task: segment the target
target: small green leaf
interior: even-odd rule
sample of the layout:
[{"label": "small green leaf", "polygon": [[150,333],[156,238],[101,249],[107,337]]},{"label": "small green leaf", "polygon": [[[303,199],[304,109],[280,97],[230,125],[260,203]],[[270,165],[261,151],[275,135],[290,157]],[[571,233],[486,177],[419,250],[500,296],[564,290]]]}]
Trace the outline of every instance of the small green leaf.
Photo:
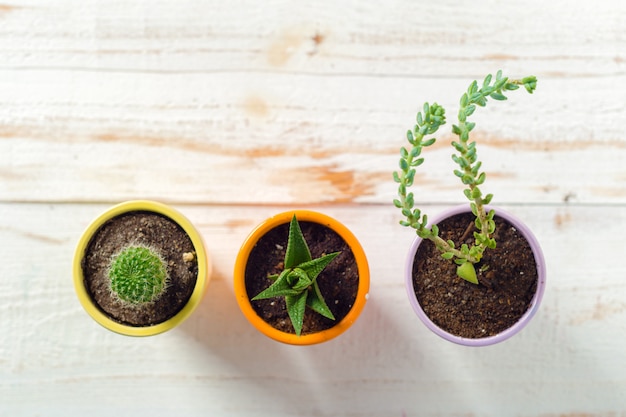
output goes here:
[{"label": "small green leaf", "polygon": [[475,94],[478,90],[478,86],[477,81],[474,80],[471,84],[469,88],[468,89],[469,94],[471,95]]},{"label": "small green leaf", "polygon": [[457,267],[457,275],[462,278],[469,282],[474,284],[478,284],[478,282],[475,269],[473,264],[469,262],[465,262]]},{"label": "small green leaf", "polygon": [[441,256],[442,258],[448,260],[452,259],[454,256],[452,252],[445,252],[441,254]]},{"label": "small green leaf", "polygon": [[312,281],[309,277],[305,271],[300,268],[295,268],[289,272],[286,278],[287,281],[292,290],[297,291],[298,293],[303,291],[309,287],[312,283]]},{"label": "small green leaf", "polygon": [[[461,144],[455,141],[452,141],[451,144],[457,152],[462,153],[465,151],[465,147]],[[454,158],[453,159],[454,161]],[[456,160],[455,161],[456,163]]]},{"label": "small green leaf", "polygon": [[416,167],[420,165],[424,162],[424,158],[419,158],[413,161],[412,161],[411,165],[412,167]]},{"label": "small green leaf", "polygon": [[301,336],[301,334],[306,306],[307,296],[308,290],[295,296],[286,296],[285,298],[287,311],[297,336]]},{"label": "small green leaf", "polygon": [[311,255],[307,244],[305,240],[295,215],[295,213],[291,221],[289,231],[289,235],[286,253],[284,263],[284,268],[292,268],[300,264],[311,260]]},{"label": "small green leaf", "polygon": [[480,161],[476,163],[471,170],[472,174],[475,176],[477,176],[480,169],[482,165],[482,164]]},{"label": "small green leaf", "polygon": [[424,147],[427,147],[433,145],[436,141],[435,137],[430,139],[422,143],[423,148]]},{"label": "small green leaf", "polygon": [[274,283],[257,295],[251,299],[254,301],[276,297],[295,295],[299,294],[302,291],[297,291],[292,288],[287,278],[292,269],[285,269],[279,276]]},{"label": "small green leaf", "polygon": [[537,80],[535,76],[529,76],[522,79],[522,82],[527,91],[532,94],[536,88],[537,82]]},{"label": "small green leaf", "polygon": [[474,180],[472,176],[465,174],[461,177],[461,181],[464,183],[462,184],[471,185],[474,183]]},{"label": "small green leaf", "polygon": [[315,282],[311,291],[308,291],[306,302],[306,305],[316,312],[325,317],[330,319],[335,320],[335,318],[330,309],[324,300],[322,296],[317,282]]},{"label": "small green leaf", "polygon": [[403,158],[399,160],[399,166],[402,171],[405,172],[409,169],[409,164],[406,159]]},{"label": "small green leaf", "polygon": [[467,106],[469,102],[469,98],[467,94],[468,93],[464,93],[461,97],[460,101],[460,105],[461,107],[465,107]]},{"label": "small green leaf", "polygon": [[398,208],[401,208],[402,207],[402,203],[397,199],[394,199],[393,202],[394,206]]},{"label": "small green leaf", "polygon": [[494,99],[494,100],[503,101],[507,100],[507,97],[502,94],[495,92],[490,94],[490,97]]},{"label": "small green leaf", "polygon": [[488,74],[485,78],[483,82],[483,88],[485,88],[489,86],[491,82],[492,78],[492,75],[490,74]]},{"label": "small green leaf", "polygon": [[484,201],[482,201],[484,205],[488,205],[492,201],[493,195],[494,194],[487,194],[483,200]]},{"label": "small green leaf", "polygon": [[416,171],[414,170],[416,169],[410,169],[407,173],[405,180],[406,186],[409,187],[413,185],[414,180]]},{"label": "small green leaf", "polygon": [[408,207],[413,207],[414,205],[414,195],[411,191],[407,196],[405,202]]},{"label": "small green leaf", "polygon": [[394,182],[399,183],[401,182],[400,176],[399,176],[398,172],[394,171],[393,174],[393,176]]}]

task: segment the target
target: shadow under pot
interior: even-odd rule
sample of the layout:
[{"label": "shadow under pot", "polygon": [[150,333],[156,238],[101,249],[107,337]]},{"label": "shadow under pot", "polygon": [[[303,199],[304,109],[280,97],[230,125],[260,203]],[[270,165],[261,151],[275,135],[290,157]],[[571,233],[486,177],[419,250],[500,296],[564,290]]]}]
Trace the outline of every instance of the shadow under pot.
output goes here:
[{"label": "shadow under pot", "polygon": [[[279,342],[295,345],[312,345],[330,340],[347,330],[357,319],[365,305],[369,290],[369,268],[364,251],[354,235],[342,224],[333,218],[317,212],[305,210],[296,210],[282,213],[269,218],[254,229],[244,242],[237,256],[234,274],[234,290],[240,308],[246,318],[258,331]],[[298,304],[302,307],[300,321],[297,309]],[[304,245],[311,256],[305,254]],[[290,288],[300,289],[292,293]],[[301,239],[296,235],[299,228]],[[289,295],[271,296],[278,293]]]},{"label": "shadow under pot", "polygon": [[75,291],[84,309],[97,323],[114,332],[130,336],[151,336],[170,330],[186,319],[200,303],[205,293],[209,278],[210,267],[201,236],[187,218],[169,206],[152,201],[139,200],[122,203],[111,208],[95,219],[87,228],[80,239],[75,252],[73,264],[73,275]]},{"label": "shadow under pot", "polygon": [[[486,207],[487,211],[494,208],[496,228],[494,236],[498,246],[494,249],[487,249],[480,262],[475,265],[479,284],[474,284],[458,277],[455,263],[443,258],[432,242],[418,237],[412,243],[405,266],[405,283],[410,303],[416,314],[431,331],[450,342],[468,346],[488,346],[508,339],[522,330],[538,310],[545,289],[546,271],[544,256],[538,242],[528,227],[512,215],[497,207]],[[474,216],[468,206],[460,206],[445,211],[432,219],[430,225],[438,224],[440,238],[456,242],[459,246],[464,243],[471,245],[474,239]]]}]

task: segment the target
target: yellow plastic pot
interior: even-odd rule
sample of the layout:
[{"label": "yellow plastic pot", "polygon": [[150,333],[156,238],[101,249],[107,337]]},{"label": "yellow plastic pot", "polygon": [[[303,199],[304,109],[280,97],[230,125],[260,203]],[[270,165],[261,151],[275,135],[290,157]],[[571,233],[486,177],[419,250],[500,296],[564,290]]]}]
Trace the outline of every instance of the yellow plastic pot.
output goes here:
[{"label": "yellow plastic pot", "polygon": [[[73,276],[75,291],[81,304],[87,313],[98,323],[109,330],[123,335],[134,336],[152,336],[169,330],[180,324],[194,311],[201,301],[205,293],[210,277],[210,265],[201,236],[189,220],[176,210],[164,204],[146,200],[138,200],[121,203],[111,208],[99,216],[86,228],[79,241],[75,251],[73,262]],[[95,305],[85,286],[81,263],[88,245],[93,236],[105,222],[120,215],[135,211],[152,212],[167,217],[176,223],[184,230],[191,240],[196,254],[198,265],[198,274],[195,287],[186,305],[173,317],[163,322],[150,326],[140,327],[123,324],[112,319]]]},{"label": "yellow plastic pot", "polygon": [[[368,263],[362,247],[354,235],[340,222],[326,215],[317,212],[305,210],[295,210],[278,214],[268,219],[256,227],[245,240],[237,256],[234,272],[234,289],[237,301],[241,310],[246,318],[258,331],[275,340],[283,343],[295,345],[311,345],[331,340],[345,331],[354,323],[362,311],[368,298],[370,280]],[[345,317],[331,328],[316,333],[306,334],[299,336],[281,331],[273,327],[262,319],[253,309],[250,299],[253,295],[247,294],[245,283],[245,272],[249,257],[252,250],[261,237],[271,230],[279,226],[290,222],[295,213],[299,222],[313,222],[328,227],[337,233],[350,247],[356,260],[359,277],[356,299],[351,309]]]}]

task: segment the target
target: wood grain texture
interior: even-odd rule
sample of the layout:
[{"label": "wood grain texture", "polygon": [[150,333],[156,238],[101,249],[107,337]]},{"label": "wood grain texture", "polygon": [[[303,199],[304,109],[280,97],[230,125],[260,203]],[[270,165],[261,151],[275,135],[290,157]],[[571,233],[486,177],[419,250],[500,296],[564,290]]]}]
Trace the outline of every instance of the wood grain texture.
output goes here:
[{"label": "wood grain texture", "polygon": [[[166,0],[145,1],[17,0],[0,4],[0,416],[146,415],[231,416],[626,417],[626,294],[623,237],[626,233],[626,87],[626,3],[617,0],[577,1],[476,2],[404,0],[334,2]],[[541,242],[548,263],[548,289],[536,319],[513,340],[482,350],[451,345],[429,333],[412,313],[405,294],[402,275],[405,254],[414,234],[398,226],[399,215],[390,203],[397,191],[391,179],[405,135],[424,101],[438,101],[454,116],[459,96],[471,80],[502,68],[510,76],[538,75],[540,85],[533,96],[517,91],[507,103],[494,103],[474,115],[478,148],[495,202],[527,221]],[[70,282],[73,249],[85,225],[115,201],[150,198],[172,203],[200,227],[214,265],[213,279],[200,309],[178,329],[151,339],[133,339],[110,334],[91,320],[79,305]],[[353,329],[325,345],[297,349],[272,342],[252,329],[237,308],[232,289],[232,267],[239,247],[254,225],[276,212],[303,206],[320,210],[346,223],[362,242],[372,270],[371,299]],[[429,214],[463,201],[460,183],[451,175],[450,134],[442,133],[416,178],[416,200]]]},{"label": "wood grain texture", "polygon": [[[595,20],[582,24],[588,10],[561,2],[531,4],[521,12],[516,5],[486,5],[461,11],[444,2],[423,10],[417,23],[403,17],[414,15],[419,2],[345,8],[320,4],[300,6],[273,1],[268,7],[253,4],[226,7],[207,2],[156,3],[155,7],[140,3],[113,2],[107,5],[68,1],[8,7],[3,14],[0,46],[0,195],[3,201],[116,201],[143,196],[190,203],[277,203],[388,202],[395,190],[388,180],[406,131],[424,101],[439,101],[454,115],[458,96],[472,78],[503,68],[514,77],[534,73],[540,78],[539,89],[533,98],[519,93],[506,105],[492,106],[476,116],[479,148],[494,192],[502,202],[559,202],[565,199],[589,203],[626,201],[625,141],[620,130],[626,119],[625,58],[626,42],[621,33],[625,7],[617,2],[606,2],[594,8]],[[458,183],[450,174],[449,150],[442,146],[423,171],[420,185],[425,201],[458,202]],[[291,16],[299,11],[311,23],[291,21]],[[471,26],[467,23],[483,15],[484,24]],[[579,161],[591,153],[588,167],[582,168]],[[443,133],[440,144],[450,143],[451,135]],[[541,66],[532,58],[543,54]],[[555,15],[559,25],[547,25]],[[508,185],[513,178],[517,184],[514,191]]]}]

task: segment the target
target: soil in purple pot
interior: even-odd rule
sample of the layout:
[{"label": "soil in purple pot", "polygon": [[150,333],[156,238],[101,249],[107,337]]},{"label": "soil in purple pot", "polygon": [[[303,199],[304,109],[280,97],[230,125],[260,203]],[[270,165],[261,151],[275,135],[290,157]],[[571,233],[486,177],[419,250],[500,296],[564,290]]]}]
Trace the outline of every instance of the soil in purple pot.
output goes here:
[{"label": "soil in purple pot", "polygon": [[[418,301],[429,318],[438,326],[449,333],[466,338],[481,338],[495,335],[515,324],[528,309],[536,291],[538,278],[534,255],[526,240],[509,222],[495,215],[496,229],[494,236],[497,243],[497,249],[486,250],[481,261],[476,266],[479,285],[472,284],[456,276],[456,265],[452,261],[443,259],[433,243],[428,240],[421,241],[413,265],[413,285]],[[452,240],[459,246],[463,243],[470,245],[474,242],[474,216],[470,213],[462,213],[439,222],[440,236],[445,240]]]},{"label": "soil in purple pot", "polygon": [[[355,258],[350,248],[341,236],[328,227],[312,222],[300,221],[300,226],[311,253],[313,259],[337,251],[341,252],[320,274],[317,279],[322,295],[336,320],[325,318],[307,307],[301,335],[318,332],[332,327],[346,316],[355,302],[359,280],[358,269]],[[258,240],[251,252],[246,266],[245,283],[248,296],[252,298],[271,285],[272,281],[267,277],[282,272],[288,238],[289,222],[272,229]],[[277,329],[287,333],[295,333],[287,312],[283,296],[264,300],[251,301],[252,307],[262,319]]]}]

